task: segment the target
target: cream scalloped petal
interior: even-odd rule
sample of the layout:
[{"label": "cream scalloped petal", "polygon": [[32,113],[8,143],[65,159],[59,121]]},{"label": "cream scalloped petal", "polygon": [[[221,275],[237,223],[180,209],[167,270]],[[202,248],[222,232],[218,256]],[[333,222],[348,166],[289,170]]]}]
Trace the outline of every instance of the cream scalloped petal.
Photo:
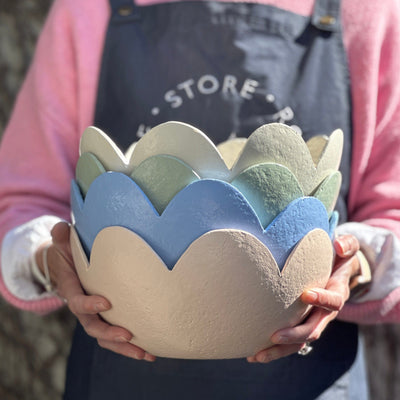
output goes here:
[{"label": "cream scalloped petal", "polygon": [[[340,162],[343,145],[343,133],[339,129],[333,132],[323,149],[315,150],[313,156],[302,138],[295,130],[284,124],[274,123],[262,126],[252,133],[246,142],[231,169],[227,165],[218,149],[206,135],[198,129],[188,124],[174,121],[169,121],[153,128],[136,143],[129,159],[122,153],[107,135],[97,128],[91,127],[87,128],[82,136],[80,149],[81,153],[90,152],[96,155],[106,170],[126,173],[130,175],[135,168],[146,159],[152,156],[163,154],[172,156],[179,159],[188,165],[202,178],[218,179],[230,182],[240,173],[253,165],[268,162],[281,164],[289,168],[299,181],[306,195],[311,194],[332,169],[337,169]],[[316,166],[313,158],[319,160]],[[230,158],[227,164],[233,163]]]},{"label": "cream scalloped petal", "polygon": [[242,151],[247,141],[247,138],[240,137],[236,138],[230,139],[229,140],[222,142],[217,145],[217,148],[225,162],[228,168],[231,169],[237,159],[239,155]]},{"label": "cream scalloped petal", "polygon": [[321,183],[316,189],[312,196],[316,198],[321,201],[324,205],[329,215],[333,211],[339,195],[342,179],[342,174],[338,171],[332,171]]},{"label": "cream scalloped petal", "polygon": [[318,135],[311,137],[308,141],[307,139],[306,144],[309,150],[313,160],[313,161],[316,166],[321,157],[323,151],[329,140],[329,137],[325,135]]},{"label": "cream scalloped petal", "polygon": [[85,129],[82,135],[80,143],[80,155],[87,153],[93,153],[107,171],[116,171],[128,174],[132,171],[129,158],[128,160],[119,148],[108,135],[98,128],[90,126]]},{"label": "cream scalloped petal", "polygon": [[318,172],[320,178],[319,182],[328,175],[323,173],[325,171],[329,172],[332,170],[338,170],[340,164],[343,147],[344,138],[343,137],[343,131],[339,129],[334,130],[329,137],[329,139],[320,156],[319,160],[316,164]]},{"label": "cream scalloped petal", "polygon": [[288,126],[280,123],[272,123],[260,127],[253,132],[249,137],[247,142],[232,169],[232,175],[233,177],[253,165],[270,162],[271,163],[277,163],[285,166],[294,174],[304,189],[305,194],[309,193],[307,188],[310,184],[310,179],[315,169],[310,153],[303,139],[298,133]]},{"label": "cream scalloped petal", "polygon": [[300,135],[294,130],[287,125],[276,123],[263,125],[251,134],[231,172],[231,176],[234,177],[252,165],[256,164],[269,162],[276,163],[286,166],[296,177],[304,191],[305,195],[312,193],[315,189],[326,176],[328,172],[340,163],[343,144],[343,133],[339,130],[335,131],[331,136],[321,155],[317,165],[314,164],[313,159],[306,144]]},{"label": "cream scalloped petal", "polygon": [[128,148],[125,153],[125,156],[127,160],[131,159],[132,155],[133,152],[135,147],[136,147],[137,141],[136,141],[132,143]]},{"label": "cream scalloped petal", "polygon": [[136,234],[122,227],[110,227],[102,230],[96,238],[89,264],[75,230],[71,229],[71,245],[73,257],[82,285],[88,293],[106,296],[113,306],[111,310],[101,314],[111,324],[125,327],[135,335],[132,342],[153,354],[161,357],[196,359],[217,359],[247,357],[271,345],[269,338],[277,329],[297,324],[310,309],[300,301],[299,297],[305,288],[325,286],[331,271],[333,255],[331,241],[325,232],[317,229],[311,232],[301,240],[289,257],[281,274],[269,250],[255,237],[243,231],[231,230],[221,230],[209,232],[193,242],[170,271],[147,243]]},{"label": "cream scalloped petal", "polygon": [[162,154],[170,155],[179,159],[190,166],[201,178],[213,178],[228,181],[229,171],[221,155],[211,140],[200,130],[188,124],[174,121],[170,121],[156,126],[146,133],[137,143],[132,154],[131,163],[134,168],[146,159],[152,156]]}]

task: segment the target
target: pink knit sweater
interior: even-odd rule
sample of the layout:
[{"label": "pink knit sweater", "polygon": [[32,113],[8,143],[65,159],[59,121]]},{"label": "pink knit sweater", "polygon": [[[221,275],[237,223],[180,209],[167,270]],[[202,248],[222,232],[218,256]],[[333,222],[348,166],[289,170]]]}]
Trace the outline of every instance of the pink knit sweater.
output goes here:
[{"label": "pink knit sweater", "polygon": [[[80,135],[86,127],[92,124],[102,49],[110,11],[107,0],[56,0],[38,43],[35,56],[17,100],[0,148],[0,242],[9,230],[42,215],[55,215],[69,220],[69,189],[77,159]],[[349,60],[353,101],[353,118],[354,130],[351,187],[349,202],[350,221],[363,222],[371,226],[389,229],[400,239],[400,78],[400,3],[396,0],[343,0],[342,12],[345,46]],[[369,323],[400,320],[400,287],[390,292],[385,298],[360,304],[347,304],[342,313],[343,319]],[[60,301],[53,297],[38,301],[24,301],[14,296],[0,279],[0,290],[5,299],[17,307],[41,313],[60,307]],[[274,5],[304,15],[311,15],[314,0],[261,0],[261,2]],[[164,0],[138,0],[137,4],[144,5]]]}]

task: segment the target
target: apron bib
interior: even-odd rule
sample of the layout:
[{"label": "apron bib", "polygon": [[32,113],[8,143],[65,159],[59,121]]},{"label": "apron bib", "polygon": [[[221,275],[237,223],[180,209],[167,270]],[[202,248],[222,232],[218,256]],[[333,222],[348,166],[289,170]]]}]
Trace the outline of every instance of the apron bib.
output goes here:
[{"label": "apron bib", "polygon": [[[281,122],[293,126],[307,139],[317,134],[329,134],[338,127],[344,131],[345,140],[341,169],[343,184],[337,207],[342,222],[346,220],[346,198],[349,184],[351,144],[351,105],[348,73],[340,23],[340,0],[317,0],[312,17],[304,17],[269,5],[202,1],[177,2],[139,7],[128,0],[111,0],[111,17],[104,47],[94,125],[104,130],[122,148],[126,148],[157,124],[171,120],[189,123],[204,131],[216,144],[233,137],[246,137],[261,125],[271,122]],[[103,349],[78,326],[75,334],[68,367],[65,399],[187,399],[196,400],[215,399],[240,400],[267,399],[301,400],[315,399],[343,377],[353,364],[357,350],[357,329],[355,325],[335,321],[330,324],[320,339],[313,344],[313,350],[306,358],[296,354],[268,364],[250,364],[244,359],[210,361],[159,359],[153,363],[132,360]]]}]

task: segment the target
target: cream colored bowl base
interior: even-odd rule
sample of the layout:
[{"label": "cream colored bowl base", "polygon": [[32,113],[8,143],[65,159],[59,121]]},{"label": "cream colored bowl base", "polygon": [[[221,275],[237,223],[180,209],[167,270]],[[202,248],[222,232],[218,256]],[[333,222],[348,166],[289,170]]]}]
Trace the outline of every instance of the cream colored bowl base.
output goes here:
[{"label": "cream colored bowl base", "polygon": [[112,303],[112,309],[101,315],[109,323],[127,328],[134,336],[132,342],[156,356],[175,358],[205,359],[239,358],[253,355],[260,350],[271,345],[269,338],[278,329],[297,324],[309,310],[298,298],[305,288],[325,286],[331,271],[333,255],[331,240],[324,231],[316,229],[303,238],[289,257],[281,273],[269,250],[255,237],[245,232],[236,230],[225,230],[211,231],[193,242],[170,271],[150,246],[136,234],[122,227],[107,227],[95,239],[89,263],[74,228],[71,232],[71,244],[73,257],[82,285],[89,294],[104,295]]}]

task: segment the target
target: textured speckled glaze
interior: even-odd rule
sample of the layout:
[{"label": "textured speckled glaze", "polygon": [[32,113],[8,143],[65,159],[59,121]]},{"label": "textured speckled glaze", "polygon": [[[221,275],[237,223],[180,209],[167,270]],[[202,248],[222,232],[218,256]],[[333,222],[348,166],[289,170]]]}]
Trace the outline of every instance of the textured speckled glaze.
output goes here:
[{"label": "textured speckled glaze", "polygon": [[269,247],[279,266],[282,267],[290,251],[305,234],[318,227],[329,233],[329,218],[324,206],[319,200],[312,197],[305,197],[294,200],[267,227],[263,227],[253,208],[242,194],[230,184],[216,180],[202,180],[193,182],[176,195],[160,216],[147,197],[136,183],[123,173],[109,172],[99,176],[92,184],[84,200],[78,187],[73,181],[71,192],[71,201],[74,223],[88,255],[96,236],[103,228],[110,226],[122,226],[135,232],[148,242],[170,269],[191,243],[205,233],[217,229],[238,229],[252,234]]},{"label": "textured speckled glaze", "polygon": [[93,126],[90,126],[84,130],[80,142],[80,156],[86,153],[91,153],[95,155],[103,166],[106,171],[114,171],[123,172],[129,175],[132,171],[130,164],[131,155],[133,151],[130,152],[130,156],[126,156],[110,138],[101,130]]},{"label": "textured speckled glaze", "polygon": [[88,127],[84,132],[81,139],[80,148],[80,154],[87,152],[95,153],[107,171],[113,171],[122,172],[130,175],[136,167],[149,157],[162,154],[170,155],[179,159],[189,165],[202,177],[208,176],[212,174],[217,178],[221,178],[219,171],[225,172],[227,168],[221,156],[214,145],[208,137],[198,129],[187,124],[179,122],[171,121],[159,125],[153,128],[149,131],[138,141],[131,152],[130,157],[126,157],[110,138],[103,132],[97,128],[93,127]]},{"label": "textured speckled glaze", "polygon": [[329,141],[329,137],[325,135],[317,135],[312,137],[306,142],[306,143],[312,157],[314,164],[318,164],[319,161],[325,148]]},{"label": "textured speckled glaze", "polygon": [[198,175],[186,164],[172,156],[162,155],[156,155],[146,159],[132,172],[131,177],[140,187],[147,196],[160,215],[178,192],[193,182],[200,179]]},{"label": "textured speckled glaze", "polygon": [[[305,195],[310,195],[328,174],[333,170],[337,170],[340,162],[343,144],[343,133],[339,130],[334,131],[328,139],[323,138],[310,142],[311,151],[299,134],[287,125],[275,123],[262,126],[252,133],[245,144],[237,142],[238,146],[232,146],[226,143],[224,152],[229,155],[229,159],[226,163],[218,149],[205,134],[190,125],[179,122],[171,121],[159,125],[153,128],[137,142],[129,156],[123,154],[106,134],[94,127],[90,127],[85,130],[82,137],[80,147],[80,155],[90,151],[96,156],[107,171],[113,171],[122,172],[129,175],[144,161],[150,157],[162,154],[169,155],[178,159],[190,166],[201,178],[219,179],[230,182],[239,174],[253,165],[264,163],[275,163],[283,165],[291,171],[300,183]],[[232,162],[233,154],[240,152],[236,162]]]},{"label": "textured speckled glaze", "polygon": [[262,163],[264,164],[253,165],[237,175],[231,184],[241,192],[256,211],[261,223],[264,227],[268,226],[276,216],[286,208],[288,204],[297,198],[304,197],[304,193],[297,179],[289,169],[281,165],[273,163]]},{"label": "textured speckled glaze", "polygon": [[106,171],[105,169],[96,156],[91,153],[83,153],[79,158],[76,166],[75,173],[77,183],[81,190],[83,195],[85,196],[92,182],[100,175]]},{"label": "textured speckled glaze", "polygon": [[234,176],[252,165],[260,163],[271,162],[281,164],[287,167],[296,177],[302,187],[305,194],[309,195],[320,182],[325,178],[327,171],[336,170],[340,162],[343,145],[343,133],[339,130],[334,131],[323,149],[320,153],[317,163],[315,165],[307,145],[299,134],[287,125],[274,123],[262,126],[252,133],[232,170],[232,176]]},{"label": "textured speckled glaze", "polygon": [[334,209],[340,190],[342,179],[341,173],[337,171],[334,171],[324,179],[312,195],[320,200],[324,204],[326,208],[328,213],[331,213]]},{"label": "textured speckled glaze", "polygon": [[206,359],[236,358],[249,356],[271,345],[269,339],[272,333],[281,328],[295,325],[306,315],[308,308],[298,298],[306,287],[324,287],[330,274],[333,256],[331,242],[326,232],[318,229],[308,233],[292,251],[281,273],[269,249],[250,233],[234,230],[222,230],[209,232],[194,241],[177,262],[171,272],[153,250],[140,236],[120,226],[103,229],[96,238],[89,263],[74,229],[71,230],[71,245],[73,257],[80,280],[88,293],[103,295],[111,301],[112,310],[102,313],[103,318],[112,324],[125,327],[133,333],[132,342],[157,356],[176,358]]},{"label": "textured speckled glaze", "polygon": [[217,145],[217,148],[221,155],[224,160],[227,167],[231,169],[234,164],[242,151],[247,141],[247,138],[242,138],[233,138],[226,141],[222,142]]},{"label": "textured speckled glaze", "polygon": [[81,283],[88,293],[103,295],[111,301],[112,309],[102,314],[103,318],[112,324],[125,327],[134,334],[132,342],[158,356],[177,358],[204,359],[237,358],[252,355],[271,344],[270,335],[280,328],[296,325],[310,310],[298,298],[306,287],[324,287],[330,274],[333,260],[332,239],[339,214],[332,212],[340,188],[341,176],[338,170],[343,142],[342,131],[334,131],[330,137],[313,138],[307,143],[290,127],[280,124],[271,124],[260,127],[247,139],[239,138],[215,146],[204,133],[189,125],[173,121],[154,127],[124,155],[104,133],[92,126],[85,130],[81,141],[80,156],[71,190],[73,225],[71,232],[71,246],[74,260]]}]

